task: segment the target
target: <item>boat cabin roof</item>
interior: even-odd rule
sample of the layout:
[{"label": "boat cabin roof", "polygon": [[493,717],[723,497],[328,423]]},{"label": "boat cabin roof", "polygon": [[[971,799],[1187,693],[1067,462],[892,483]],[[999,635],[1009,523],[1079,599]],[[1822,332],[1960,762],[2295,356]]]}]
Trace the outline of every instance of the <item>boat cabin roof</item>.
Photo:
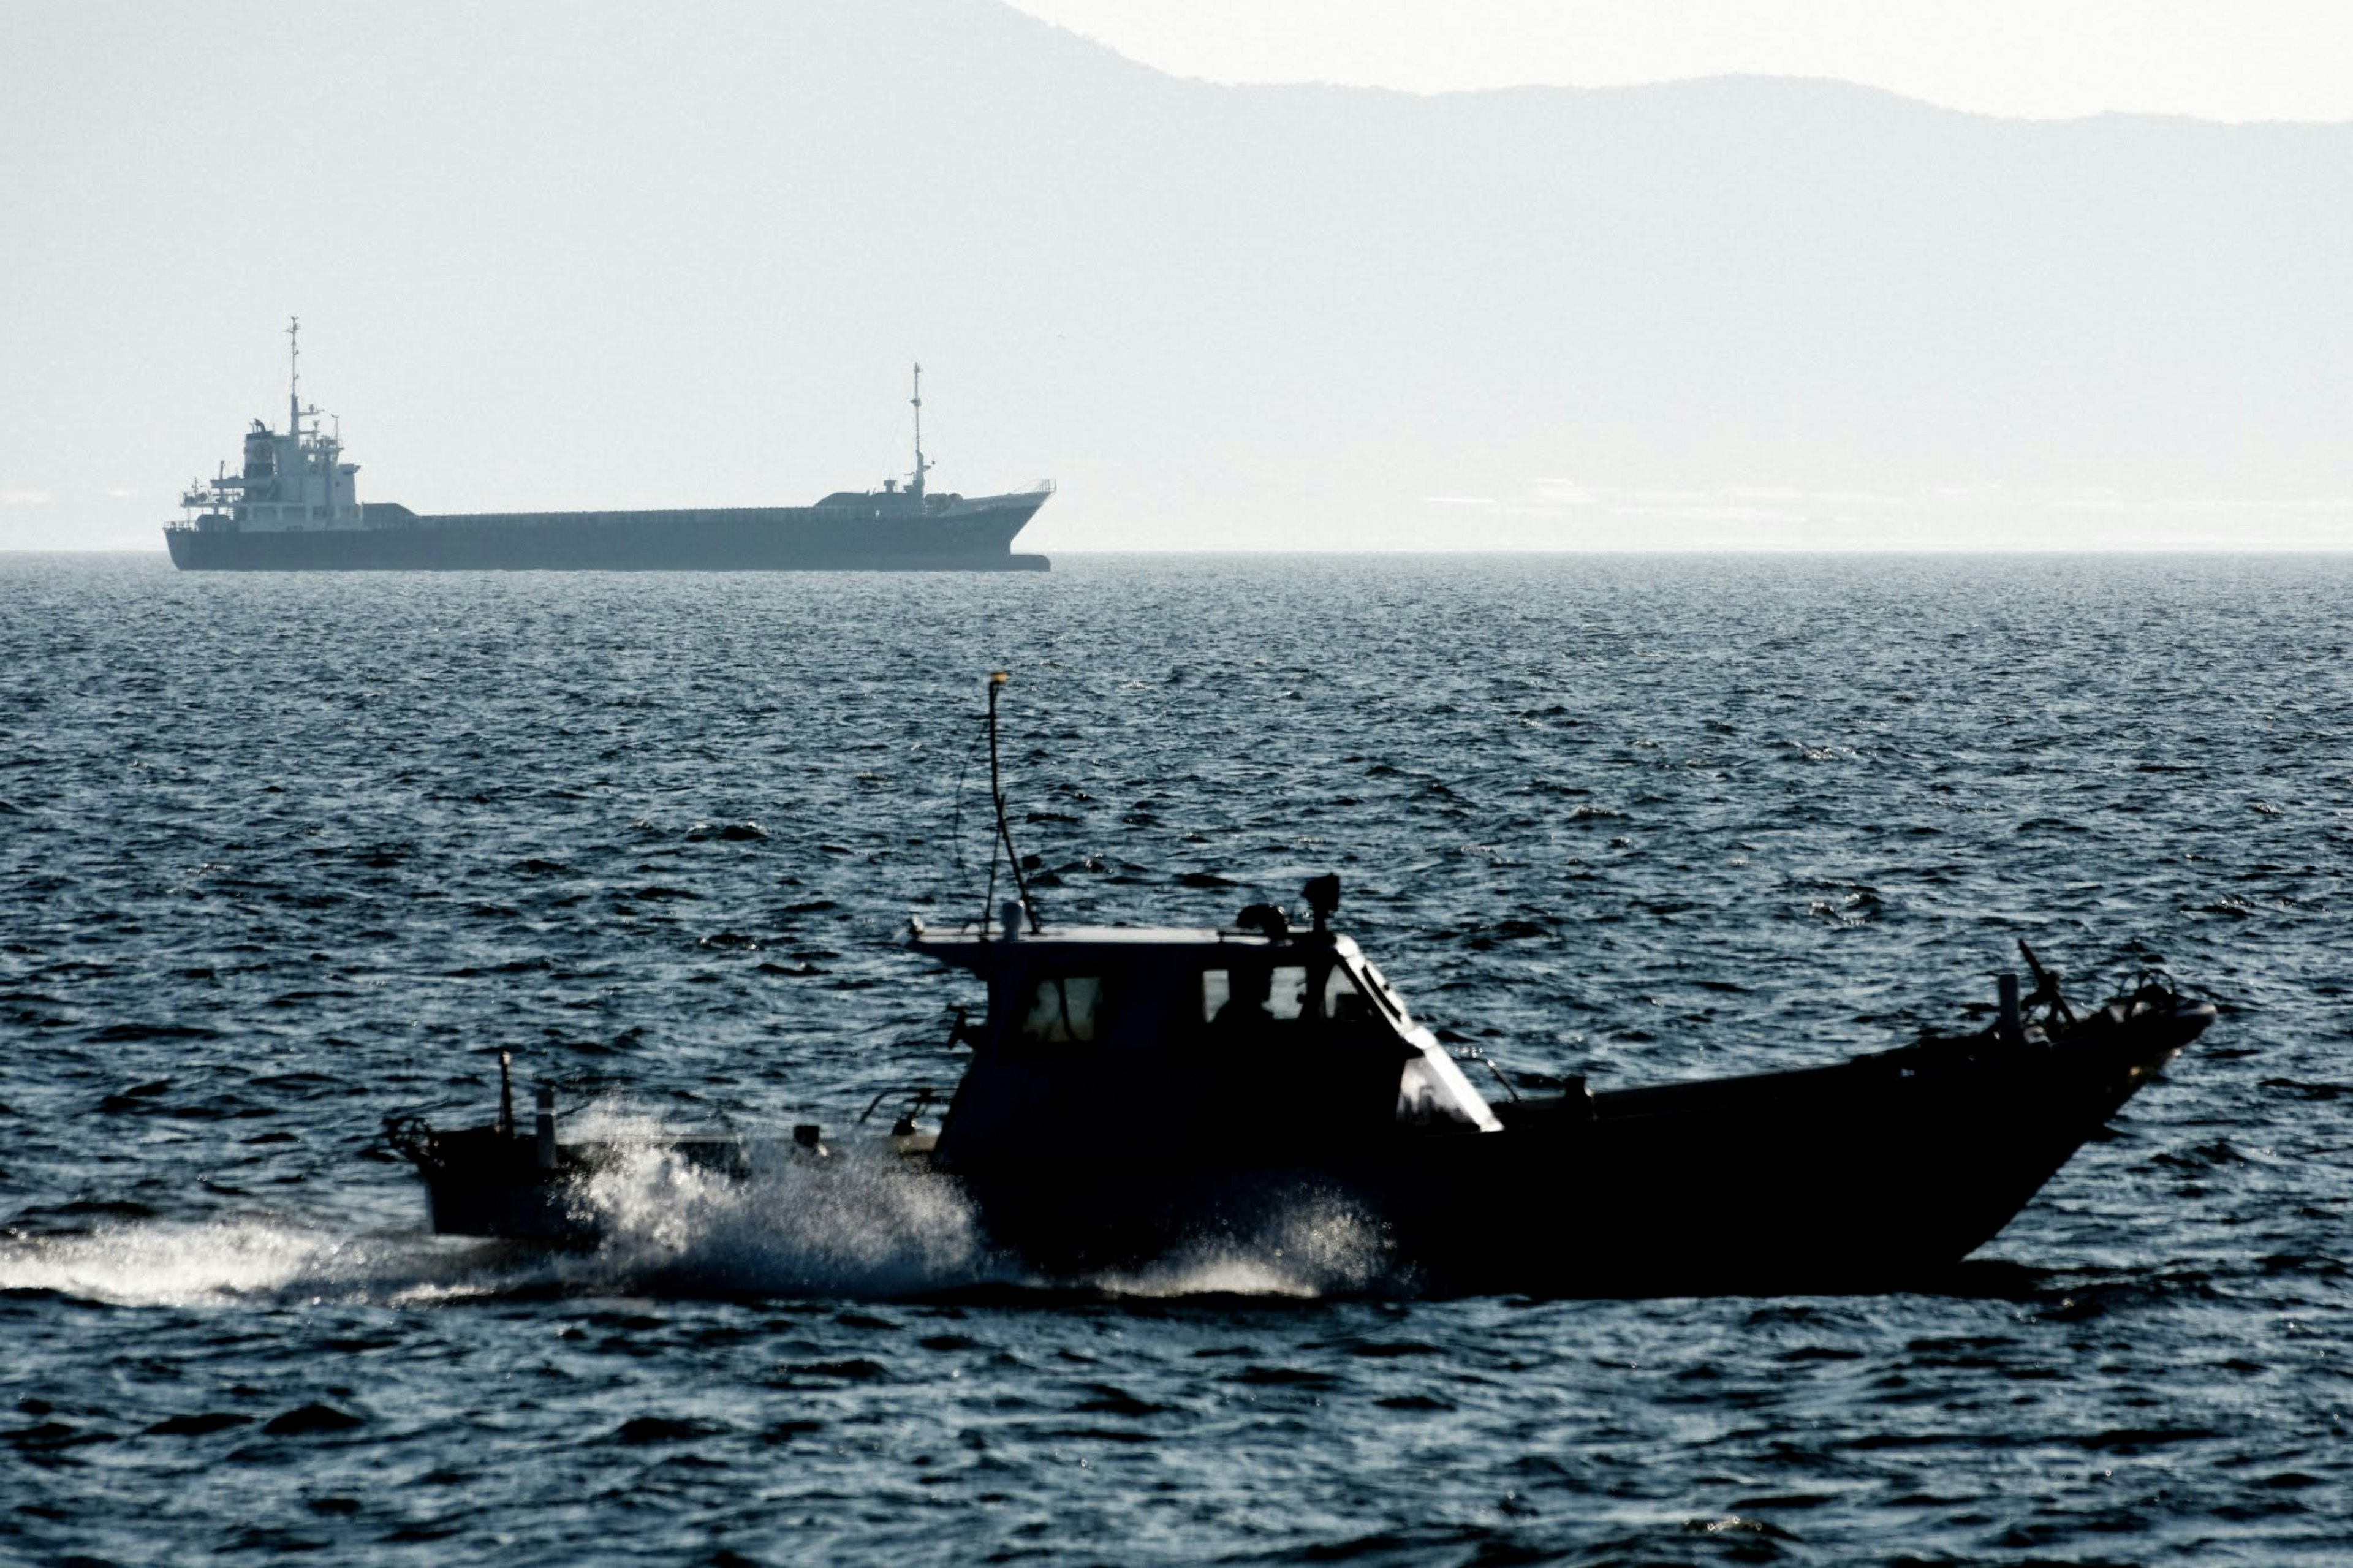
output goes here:
[{"label": "boat cabin roof", "polygon": [[917,922],[906,941],[910,949],[958,966],[980,972],[1015,959],[1033,957],[1042,951],[1071,958],[1099,947],[1131,954],[1138,948],[1200,950],[1205,955],[1238,950],[1286,950],[1310,945],[1344,948],[1352,956],[1359,952],[1353,941],[1329,933],[1296,933],[1276,940],[1255,929],[1170,927],[1053,927],[1042,932],[1018,931],[1010,934],[999,924],[929,928]]}]

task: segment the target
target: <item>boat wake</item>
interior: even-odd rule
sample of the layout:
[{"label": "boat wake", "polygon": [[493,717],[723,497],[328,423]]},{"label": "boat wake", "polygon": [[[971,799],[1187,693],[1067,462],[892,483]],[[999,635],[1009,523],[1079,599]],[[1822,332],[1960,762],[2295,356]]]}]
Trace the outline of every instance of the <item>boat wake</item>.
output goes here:
[{"label": "boat wake", "polygon": [[1410,1289],[1410,1277],[1401,1269],[1388,1227],[1359,1205],[1334,1192],[1309,1189],[1286,1192],[1270,1202],[1247,1226],[1185,1244],[1163,1258],[1134,1270],[1105,1272],[1087,1283],[1112,1297],[1166,1298],[1207,1295],[1313,1299],[1334,1295],[1391,1294]]},{"label": "boat wake", "polygon": [[716,1174],[651,1146],[592,1177],[586,1197],[605,1240],[596,1252],[565,1263],[569,1286],[585,1290],[871,1300],[904,1299],[982,1290],[1162,1299],[1206,1295],[1305,1299],[1394,1288],[1399,1279],[1387,1227],[1337,1194],[1306,1187],[1271,1196],[1244,1224],[1187,1243],[1149,1265],[1075,1278],[1049,1278],[988,1245],[972,1205],[955,1181],[909,1167],[881,1149],[840,1151],[821,1163],[781,1158],[743,1181]]},{"label": "boat wake", "polygon": [[934,1294],[986,1284],[1019,1282],[985,1247],[972,1209],[953,1182],[902,1167],[888,1154],[841,1153],[821,1163],[782,1160],[741,1180],[710,1173],[654,1147],[600,1171],[588,1184],[585,1198],[605,1239],[596,1251],[567,1263],[575,1285],[697,1293],[884,1299]]},{"label": "boat wake", "polygon": [[448,1243],[406,1234],[339,1237],[270,1221],[229,1220],[208,1222],[143,1221],[103,1227],[86,1234],[24,1238],[0,1243],[0,1292],[45,1292],[112,1306],[190,1308],[244,1305],[406,1303],[501,1294],[545,1281],[546,1259],[521,1258],[510,1244]]},{"label": "boat wake", "polygon": [[744,1180],[718,1175],[651,1146],[597,1173],[582,1194],[606,1239],[585,1253],[401,1230],[343,1236],[278,1220],[128,1221],[78,1234],[0,1240],[0,1291],[50,1293],[113,1306],[190,1308],[284,1305],[422,1306],[523,1295],[788,1298],[860,1300],[903,1300],[968,1293],[1138,1299],[1231,1296],[1303,1300],[1399,1289],[1392,1247],[1382,1226],[1335,1194],[1301,1190],[1270,1202],[1249,1222],[1187,1244],[1148,1265],[1082,1278],[1045,1278],[988,1246],[971,1206],[955,1182],[906,1167],[885,1152],[844,1152],[820,1163],[782,1160]]}]

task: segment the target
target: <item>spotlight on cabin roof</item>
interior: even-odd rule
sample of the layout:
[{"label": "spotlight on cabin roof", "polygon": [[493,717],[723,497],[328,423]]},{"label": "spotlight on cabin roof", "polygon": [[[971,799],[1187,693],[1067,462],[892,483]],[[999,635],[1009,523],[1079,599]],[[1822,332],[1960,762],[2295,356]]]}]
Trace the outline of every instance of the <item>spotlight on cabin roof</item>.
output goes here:
[{"label": "spotlight on cabin roof", "polygon": [[1314,930],[1320,932],[1328,930],[1330,921],[1339,906],[1341,895],[1341,882],[1337,873],[1327,873],[1311,879],[1303,886],[1303,894],[1312,911]]}]

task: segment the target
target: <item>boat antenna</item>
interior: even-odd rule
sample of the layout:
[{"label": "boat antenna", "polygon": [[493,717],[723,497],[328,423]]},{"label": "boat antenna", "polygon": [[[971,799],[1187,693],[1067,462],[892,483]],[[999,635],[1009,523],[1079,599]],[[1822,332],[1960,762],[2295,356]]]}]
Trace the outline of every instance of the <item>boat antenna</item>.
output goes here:
[{"label": "boat antenna", "polygon": [[285,333],[290,339],[290,415],[289,434],[300,436],[299,362],[299,317],[290,315],[290,325]]},{"label": "boat antenna", "polygon": [[[997,832],[1032,934],[1043,933],[1037,910],[1028,892],[1019,858],[1010,837],[1005,793],[1002,786],[999,762],[997,698],[1008,679],[1008,671],[993,671],[988,679],[987,725],[991,790]],[[992,850],[992,872],[989,897],[993,897],[994,854]]]},{"label": "boat antenna", "polygon": [[913,394],[911,402],[913,412],[914,465],[912,476],[912,492],[919,501],[925,495],[925,476],[929,465],[923,457],[921,437],[921,416],[922,401],[920,391],[921,366],[919,362],[913,364]]}]

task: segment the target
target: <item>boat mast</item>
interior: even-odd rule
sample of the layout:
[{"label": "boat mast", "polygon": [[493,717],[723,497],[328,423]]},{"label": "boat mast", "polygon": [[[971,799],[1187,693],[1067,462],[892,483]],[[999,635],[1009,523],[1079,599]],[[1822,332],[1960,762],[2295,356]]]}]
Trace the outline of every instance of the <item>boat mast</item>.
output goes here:
[{"label": "boat mast", "polygon": [[913,366],[913,395],[911,401],[913,411],[914,466],[912,476],[912,492],[919,501],[925,495],[925,474],[929,466],[923,457],[921,440],[921,414],[922,401],[920,392],[921,365],[917,362]]},{"label": "boat mast", "polygon": [[[990,770],[990,786],[998,839],[1002,846],[1020,901],[1020,909],[1033,934],[1042,934],[1042,924],[1027,889],[1020,858],[1010,837],[1007,802],[1002,784],[999,762],[997,709],[998,696],[1009,679],[1007,671],[994,671],[988,679],[987,723]],[[993,899],[995,846],[991,848],[990,890],[987,897]],[[1005,935],[1009,939],[1018,935],[1010,920],[1007,920]],[[988,912],[985,907],[980,929],[986,932]]]}]

